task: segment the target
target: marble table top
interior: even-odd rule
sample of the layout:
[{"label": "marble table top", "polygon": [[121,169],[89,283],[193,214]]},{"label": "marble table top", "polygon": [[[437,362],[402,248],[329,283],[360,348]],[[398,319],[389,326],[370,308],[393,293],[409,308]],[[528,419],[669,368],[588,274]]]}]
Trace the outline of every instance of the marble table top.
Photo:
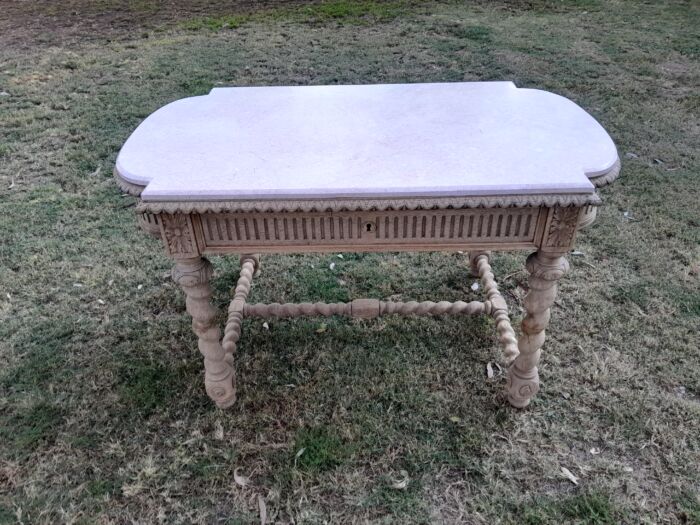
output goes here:
[{"label": "marble table top", "polygon": [[608,172],[619,158],[611,138],[596,120],[570,100],[542,90],[517,88],[512,82],[469,82],[383,85],[215,88],[207,95],[177,100],[149,115],[130,136],[117,157],[116,173],[127,182],[145,187],[140,197],[145,201],[375,197],[381,198],[540,194],[586,194],[595,191],[589,179]]}]

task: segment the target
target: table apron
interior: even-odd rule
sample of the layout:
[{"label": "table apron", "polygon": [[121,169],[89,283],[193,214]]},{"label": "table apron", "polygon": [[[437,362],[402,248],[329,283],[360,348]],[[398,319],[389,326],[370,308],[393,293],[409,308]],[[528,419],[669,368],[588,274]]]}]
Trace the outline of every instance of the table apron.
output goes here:
[{"label": "table apron", "polygon": [[489,249],[507,246],[511,248],[527,248],[536,246],[541,238],[547,218],[546,208],[495,208],[491,209],[404,210],[388,211],[270,213],[216,213],[194,214],[190,217],[200,253],[224,253],[243,250],[250,253],[295,252],[455,250],[473,248]]}]

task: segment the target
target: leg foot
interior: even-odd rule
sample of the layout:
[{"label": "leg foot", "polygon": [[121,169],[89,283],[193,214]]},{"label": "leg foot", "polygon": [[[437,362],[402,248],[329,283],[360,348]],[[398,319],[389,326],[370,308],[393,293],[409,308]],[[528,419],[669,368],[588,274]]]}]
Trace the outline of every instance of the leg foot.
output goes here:
[{"label": "leg foot", "polygon": [[187,312],[192,316],[193,330],[198,337],[199,350],[204,357],[205,377],[205,386],[207,394],[221,409],[231,406],[235,401],[235,380],[232,359],[227,357],[220,342],[221,330],[216,324],[216,311],[210,303],[212,292],[209,282],[212,272],[212,267],[208,260],[200,257],[178,260],[173,271],[173,278],[181,287],[186,295]]},{"label": "leg foot", "polygon": [[550,308],[555,299],[557,290],[557,283],[568,269],[568,262],[561,254],[537,252],[530,255],[527,260],[527,268],[530,274],[529,283],[529,290],[524,302],[526,314],[521,324],[521,334],[518,340],[519,354],[509,369],[507,388],[508,392],[508,399],[511,405],[520,408],[526,407],[539,389],[539,380],[537,367],[545,337],[545,330],[548,324],[550,316]]},{"label": "leg foot", "polygon": [[529,405],[531,399],[536,394],[539,389],[539,379],[537,366],[528,371],[522,372],[513,365],[509,370],[507,381],[508,396],[508,400],[511,405],[517,408],[523,408]]}]

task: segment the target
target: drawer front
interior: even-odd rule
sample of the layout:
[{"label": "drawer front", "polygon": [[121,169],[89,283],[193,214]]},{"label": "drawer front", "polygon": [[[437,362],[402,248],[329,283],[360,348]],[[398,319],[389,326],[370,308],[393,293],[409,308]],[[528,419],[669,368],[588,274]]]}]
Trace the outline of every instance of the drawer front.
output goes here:
[{"label": "drawer front", "polygon": [[532,246],[541,231],[546,214],[545,208],[505,208],[501,209],[417,210],[371,212],[265,213],[209,213],[194,216],[198,240],[203,251],[214,252],[237,247],[267,251],[283,251],[287,248],[305,247],[307,251],[325,248],[340,248],[395,249],[438,246],[444,247],[474,245],[482,246],[504,244],[527,247]]}]

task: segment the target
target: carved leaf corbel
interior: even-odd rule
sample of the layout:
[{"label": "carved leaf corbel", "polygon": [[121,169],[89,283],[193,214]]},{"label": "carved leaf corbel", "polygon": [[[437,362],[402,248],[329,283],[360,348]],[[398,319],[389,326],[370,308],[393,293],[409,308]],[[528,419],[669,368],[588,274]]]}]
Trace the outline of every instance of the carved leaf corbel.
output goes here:
[{"label": "carved leaf corbel", "polygon": [[577,207],[554,207],[549,226],[547,230],[547,234],[545,246],[550,247],[568,247],[572,242],[576,231],[580,209]]}]

